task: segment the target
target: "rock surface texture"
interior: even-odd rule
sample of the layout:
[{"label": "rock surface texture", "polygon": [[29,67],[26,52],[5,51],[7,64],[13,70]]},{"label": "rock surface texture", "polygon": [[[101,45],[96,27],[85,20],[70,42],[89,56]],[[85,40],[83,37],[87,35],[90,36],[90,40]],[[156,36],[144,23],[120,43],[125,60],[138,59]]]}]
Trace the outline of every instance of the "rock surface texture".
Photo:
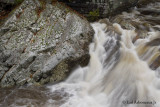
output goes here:
[{"label": "rock surface texture", "polygon": [[83,66],[87,65],[89,60],[88,49],[89,44],[92,40],[92,37],[94,33],[89,23],[82,17],[78,15],[64,5],[57,2],[47,3],[42,1],[34,0],[25,0],[22,4],[10,13],[8,18],[4,21],[0,28],[0,87],[9,87],[17,85],[32,84],[37,85],[44,84],[50,82],[57,82],[65,79],[69,73],[75,66],[79,64],[79,65]]},{"label": "rock surface texture", "polygon": [[85,16],[91,21],[93,21],[100,18],[105,18],[109,16],[114,15],[128,9],[129,8],[135,6],[137,4],[138,0],[82,0],[84,1],[80,0],[57,0],[63,2],[64,2],[71,7],[79,12]]},{"label": "rock surface texture", "polygon": [[156,1],[160,1],[160,0],[58,0],[58,1],[66,3],[66,4],[75,10],[82,14],[86,17],[87,17],[89,21],[95,21],[101,18],[104,18],[112,16],[119,14],[123,11],[128,11],[129,9],[129,8],[137,6],[140,7],[149,3],[156,2]]}]

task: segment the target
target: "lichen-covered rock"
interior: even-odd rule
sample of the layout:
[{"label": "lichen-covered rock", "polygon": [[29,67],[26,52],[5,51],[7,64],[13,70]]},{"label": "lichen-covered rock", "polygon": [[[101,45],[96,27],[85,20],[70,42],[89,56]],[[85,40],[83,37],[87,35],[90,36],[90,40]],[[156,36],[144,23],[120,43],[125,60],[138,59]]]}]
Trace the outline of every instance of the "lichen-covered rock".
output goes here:
[{"label": "lichen-covered rock", "polygon": [[36,0],[25,0],[19,7],[12,12],[4,23],[0,28],[0,87],[10,87],[16,85],[21,85],[30,83],[33,84],[44,84],[50,82],[57,82],[65,79],[71,70],[78,64],[82,66],[87,65],[89,60],[88,50],[88,46],[92,39],[93,31],[89,23],[82,17],[78,15],[64,5],[57,2],[48,3]]}]

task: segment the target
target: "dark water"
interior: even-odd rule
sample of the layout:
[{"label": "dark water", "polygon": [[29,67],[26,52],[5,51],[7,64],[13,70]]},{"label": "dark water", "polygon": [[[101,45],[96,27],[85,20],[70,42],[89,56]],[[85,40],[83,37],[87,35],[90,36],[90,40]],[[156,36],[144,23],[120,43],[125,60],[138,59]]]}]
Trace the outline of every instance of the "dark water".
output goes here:
[{"label": "dark water", "polygon": [[18,106],[23,107],[25,104],[25,107],[43,107],[49,105],[51,103],[53,106],[52,102],[53,103],[52,101],[54,101],[54,107],[58,106],[57,107],[65,102],[65,96],[67,99],[67,95],[68,97],[72,95],[70,95],[66,92],[65,92],[63,88],[59,90],[55,90],[54,92],[51,92],[49,88],[47,88],[47,86],[30,86],[26,87],[22,87],[6,88],[0,89],[0,107],[14,107]]}]

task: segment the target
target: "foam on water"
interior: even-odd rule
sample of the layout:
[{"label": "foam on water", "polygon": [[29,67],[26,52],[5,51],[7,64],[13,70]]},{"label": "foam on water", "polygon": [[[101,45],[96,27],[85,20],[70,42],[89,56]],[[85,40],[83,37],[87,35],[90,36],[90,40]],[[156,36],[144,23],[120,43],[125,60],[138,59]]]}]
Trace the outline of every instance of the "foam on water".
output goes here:
[{"label": "foam on water", "polygon": [[[116,39],[116,35],[106,32],[107,28],[107,24],[93,23],[92,26],[95,32],[94,38],[94,42],[90,44],[90,62],[88,66],[84,68],[78,67],[65,82],[52,86],[50,86],[51,91],[53,92],[58,89],[59,90],[63,88],[66,90],[64,91],[72,95],[59,107],[159,107],[160,97],[160,79],[156,76],[156,72],[150,69],[146,61],[142,60],[137,53],[141,50],[136,49],[142,46],[141,42],[132,43],[132,40],[136,35],[135,31],[131,30],[126,30],[122,29],[120,25],[114,23],[113,25],[116,30],[121,33],[120,37],[122,37],[120,41]],[[152,40],[151,36],[147,37],[143,44],[148,43],[148,40]],[[118,41],[120,46],[116,51],[112,52],[117,44]],[[148,53],[141,53],[141,57]],[[138,101],[142,103],[144,104],[138,104]],[[158,36],[153,36],[154,39]],[[148,102],[150,104],[145,104]]]},{"label": "foam on water", "polygon": [[[83,67],[79,66],[72,73],[65,81],[54,85],[38,87],[30,86],[25,87],[25,86],[8,89],[0,89],[0,107],[160,107],[160,67],[158,66],[152,68],[151,65],[157,60],[160,55],[160,47],[159,42],[160,36],[160,32],[156,29],[160,28],[159,22],[158,15],[145,15],[140,11],[145,10],[160,9],[160,3],[149,4],[146,8],[136,8],[130,13],[123,12],[120,16],[116,16],[117,18],[122,17],[122,21],[130,21],[129,24],[125,22],[126,26],[131,30],[122,29],[125,28],[124,23],[118,22],[123,26],[121,27],[118,23],[111,24],[108,19],[106,23],[104,20],[91,24],[94,30],[95,34],[92,42],[89,47],[90,61],[87,67]],[[36,53],[30,53],[30,56],[34,56]],[[77,28],[77,34],[80,33]],[[157,42],[155,46],[155,41],[159,41]],[[133,23],[136,26],[132,26]],[[52,67],[52,63],[50,66]]]}]

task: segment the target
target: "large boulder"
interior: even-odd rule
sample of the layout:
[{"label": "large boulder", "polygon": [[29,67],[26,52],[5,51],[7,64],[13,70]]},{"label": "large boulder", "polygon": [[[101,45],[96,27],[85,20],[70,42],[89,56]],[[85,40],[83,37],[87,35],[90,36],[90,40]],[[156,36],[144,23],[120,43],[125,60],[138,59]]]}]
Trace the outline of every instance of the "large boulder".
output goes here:
[{"label": "large boulder", "polygon": [[89,60],[88,47],[94,33],[90,25],[85,18],[77,14],[70,9],[64,5],[54,1],[46,3],[46,2],[35,0],[24,0],[24,2],[17,8],[10,13],[9,16],[0,27],[0,87],[9,87],[17,85],[29,84],[33,84],[37,85],[44,84],[50,82],[58,82],[64,80],[68,75],[72,69],[78,65],[84,66],[87,65]]}]

